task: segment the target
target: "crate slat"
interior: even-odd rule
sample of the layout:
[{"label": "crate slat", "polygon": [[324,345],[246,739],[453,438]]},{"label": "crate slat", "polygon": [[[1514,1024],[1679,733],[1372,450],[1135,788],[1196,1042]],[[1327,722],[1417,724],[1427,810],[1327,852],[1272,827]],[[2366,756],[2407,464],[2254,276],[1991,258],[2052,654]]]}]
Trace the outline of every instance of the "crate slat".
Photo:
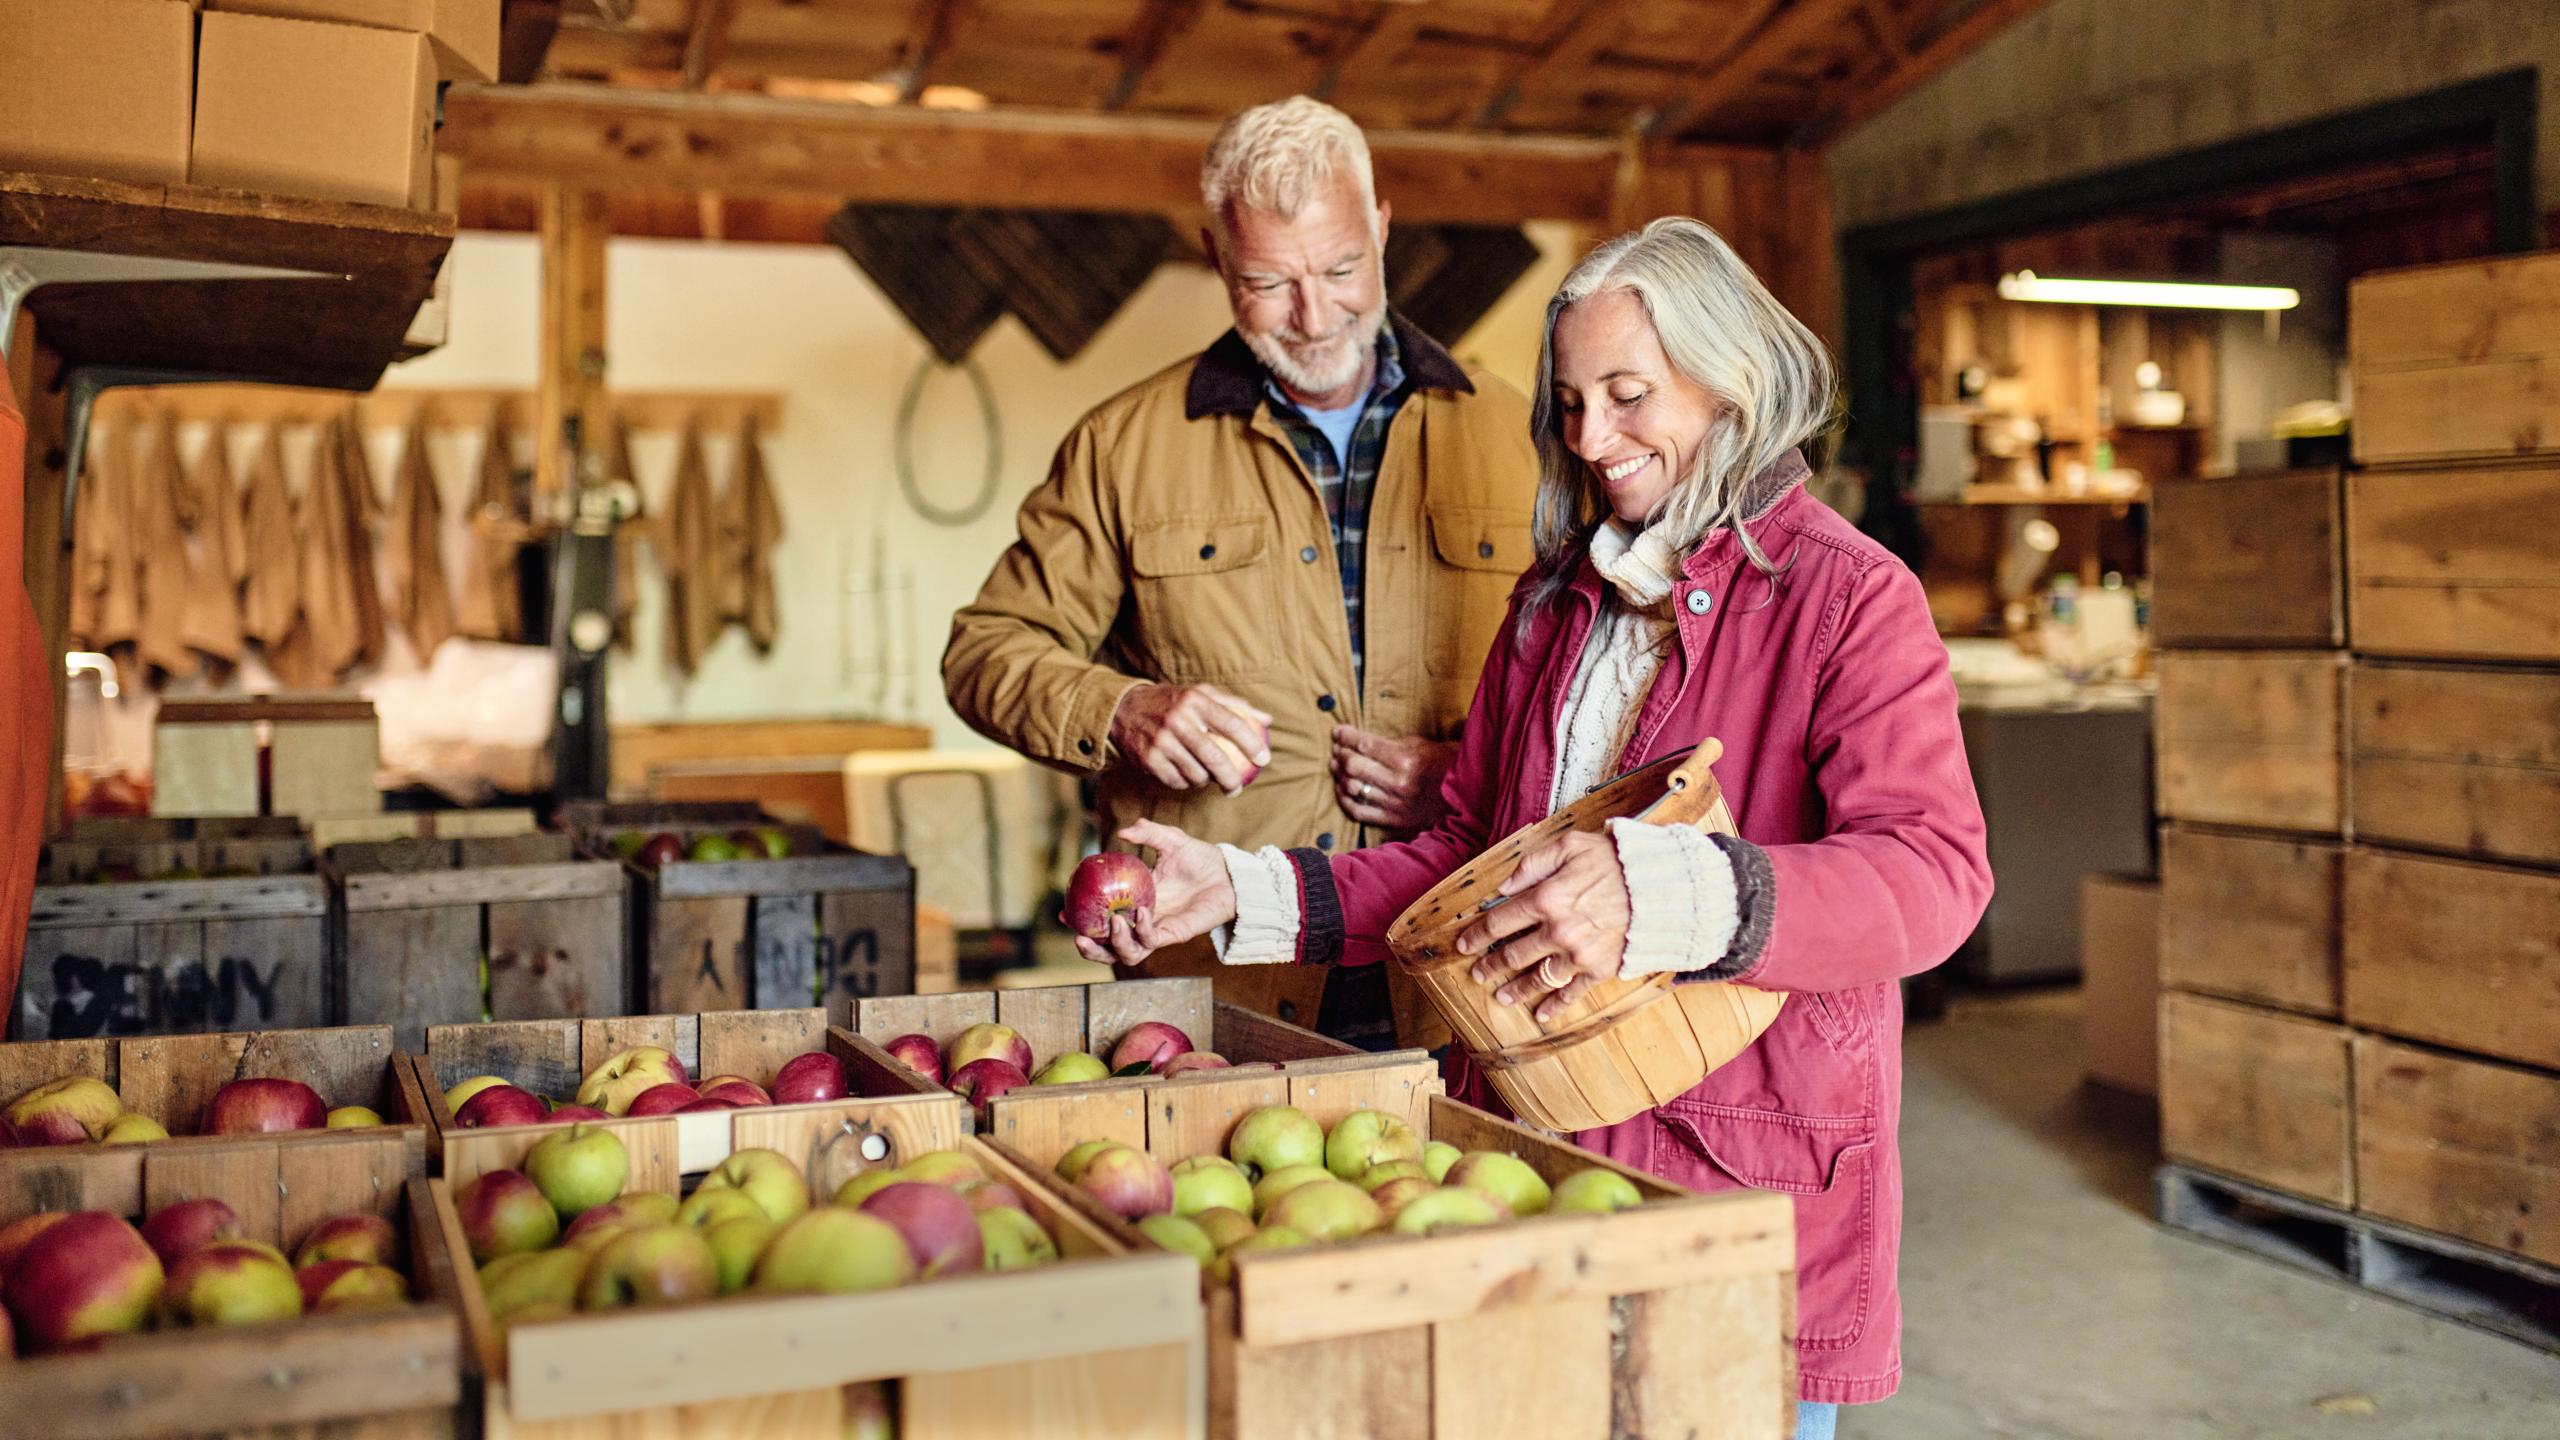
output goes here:
[{"label": "crate slat", "polygon": [[2560,1208],[2547,1203],[2560,1189],[2560,1153],[2550,1141],[2560,1130],[2560,1076],[2487,1060],[2433,1051],[2366,1034],[2356,1042],[2356,1209],[2550,1265],[2560,1265]]},{"label": "crate slat", "polygon": [[[2355,473],[2348,481],[2351,630],[2358,653],[2421,658],[2560,663],[2560,465],[2542,464]],[[2365,424],[2367,395],[2359,388],[2359,431]],[[2560,398],[2560,361],[2554,361],[2553,395]],[[2470,396],[2450,410],[2470,413]],[[2546,443],[2560,448],[2560,427]]]},{"label": "crate slat", "polygon": [[492,1019],[507,1020],[590,1015],[628,1008],[629,960],[625,939],[627,904],[618,884],[594,896],[489,904],[485,911],[490,969],[488,1008]]},{"label": "crate slat", "polygon": [[2345,1014],[2356,1026],[2549,1069],[2560,1069],[2560,875],[2358,847],[2347,857],[2345,895]]},{"label": "crate slat", "polygon": [[478,976],[482,942],[482,912],[470,905],[349,912],[340,921],[347,1016],[391,1024],[399,1047],[410,1050],[422,1044],[428,1026],[478,1021],[486,1005]]},{"label": "crate slat", "polygon": [[2356,1168],[2351,1124],[2350,1033],[2346,1027],[2202,997],[2167,992],[2161,1000],[2160,1090],[2162,1147],[2169,1156],[2342,1207],[2354,1201]]},{"label": "crate slat", "polygon": [[2338,834],[2342,828],[2342,697],[2345,657],[2327,652],[2182,652],[2164,652],[2158,657],[2159,691],[2154,717],[2159,813],[2169,819],[2319,834]]},{"label": "crate slat", "polygon": [[[1601,1296],[1583,1296],[1440,1322],[1430,1328],[1429,1359],[1435,1433],[1443,1436],[1534,1435],[1553,1440],[1610,1440],[1612,1365],[1611,1300]],[[1696,1359],[1714,1354],[1693,1336],[1688,1340]]]},{"label": "crate slat", "polygon": [[2366,662],[2355,666],[2350,683],[2349,757],[2354,831],[2359,839],[2496,859],[2560,865],[2560,672]]},{"label": "crate slat", "polygon": [[2159,974],[2162,985],[2333,1019],[2341,1013],[2341,893],[2344,846],[2277,836],[2218,833],[2173,824],[2160,831],[2161,903]]},{"label": "crate slat", "polygon": [[2236,646],[2336,647],[2346,641],[2341,473],[2336,468],[2169,481],[2154,486],[2152,500],[2153,642],[2164,648]]}]

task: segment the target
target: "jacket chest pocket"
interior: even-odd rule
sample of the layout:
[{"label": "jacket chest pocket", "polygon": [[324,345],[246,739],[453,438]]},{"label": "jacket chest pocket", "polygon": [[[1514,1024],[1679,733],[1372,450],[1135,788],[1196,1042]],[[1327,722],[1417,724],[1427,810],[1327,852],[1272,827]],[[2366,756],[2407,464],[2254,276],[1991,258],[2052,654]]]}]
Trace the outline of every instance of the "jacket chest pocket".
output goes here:
[{"label": "jacket chest pocket", "polygon": [[[1433,544],[1429,577],[1427,664],[1435,677],[1473,674],[1482,664],[1498,632],[1517,578],[1533,562],[1529,518],[1525,513],[1454,505],[1433,505],[1427,516]],[[1461,711],[1468,697],[1460,696]]]},{"label": "jacket chest pocket", "polygon": [[1130,549],[1131,589],[1141,655],[1161,679],[1181,682],[1230,680],[1257,674],[1277,662],[1277,635],[1305,619],[1278,614],[1281,598],[1273,561],[1272,522],[1264,516],[1162,521],[1133,533]]}]

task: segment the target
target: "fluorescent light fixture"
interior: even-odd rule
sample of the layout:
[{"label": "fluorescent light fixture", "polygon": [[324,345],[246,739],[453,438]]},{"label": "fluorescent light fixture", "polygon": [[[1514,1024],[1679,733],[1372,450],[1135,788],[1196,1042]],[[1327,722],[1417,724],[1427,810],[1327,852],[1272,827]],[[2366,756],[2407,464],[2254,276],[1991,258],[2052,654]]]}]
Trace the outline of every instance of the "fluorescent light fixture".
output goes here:
[{"label": "fluorescent light fixture", "polygon": [[2294,308],[2300,303],[2299,291],[2286,287],[2204,283],[2045,278],[2024,270],[2001,278],[1996,289],[2001,298],[2018,301],[2166,308],[2248,311],[2279,311]]}]

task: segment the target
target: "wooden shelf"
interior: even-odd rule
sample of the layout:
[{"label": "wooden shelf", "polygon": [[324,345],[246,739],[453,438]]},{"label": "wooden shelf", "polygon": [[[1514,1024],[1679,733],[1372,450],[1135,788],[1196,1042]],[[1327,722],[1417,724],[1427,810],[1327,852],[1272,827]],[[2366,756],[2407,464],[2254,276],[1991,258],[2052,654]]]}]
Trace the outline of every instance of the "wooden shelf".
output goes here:
[{"label": "wooden shelf", "polygon": [[368,390],[394,358],[452,243],[455,223],[447,214],[184,185],[148,185],[0,171],[0,245],[315,271],[321,278],[45,285],[26,302],[44,344],[75,366],[126,366],[225,374],[296,384]]},{"label": "wooden shelf", "polygon": [[2030,490],[2020,486],[1979,484],[1969,486],[1961,499],[1923,502],[1939,505],[1986,506],[2117,506],[2147,504],[2150,499],[2150,487],[2147,483],[2134,491],[2122,493],[2068,493],[2058,490]]}]

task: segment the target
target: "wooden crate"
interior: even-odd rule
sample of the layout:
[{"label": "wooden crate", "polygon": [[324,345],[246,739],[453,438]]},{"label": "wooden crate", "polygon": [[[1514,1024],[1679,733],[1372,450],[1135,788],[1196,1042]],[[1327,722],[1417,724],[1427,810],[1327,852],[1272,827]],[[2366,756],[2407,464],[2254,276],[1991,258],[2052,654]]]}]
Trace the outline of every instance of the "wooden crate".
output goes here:
[{"label": "wooden crate", "polygon": [[2276,651],[2249,653],[2178,651],[2158,655],[2159,688],[2155,711],[2158,813],[2168,819],[2328,835],[2341,833],[2343,817],[2342,715],[2345,661],[2335,653]]},{"label": "wooden crate", "polygon": [[644,794],[652,772],[660,766],[679,761],[760,759],[819,756],[841,757],[865,749],[920,749],[933,744],[927,727],[859,719],[822,717],[739,721],[702,721],[613,726],[611,733],[611,789],[618,797]]},{"label": "wooden crate", "polygon": [[2341,474],[2333,468],[2166,481],[2154,486],[2151,524],[2152,640],[2162,648],[2239,646],[2332,647],[2346,643]]},{"label": "wooden crate", "polygon": [[2349,600],[2354,646],[2359,653],[2424,658],[2560,663],[2560,464],[2482,465],[2357,473],[2348,480]]},{"label": "wooden crate", "polygon": [[[415,1169],[421,1152],[379,1133],[337,1132],[342,1142],[314,1149],[278,1135],[219,1140],[225,1162],[218,1170],[163,1154],[149,1161],[150,1183],[127,1204],[84,1203],[137,1221],[179,1199],[211,1195],[228,1201],[241,1216],[243,1233],[292,1252],[321,1219],[369,1212],[390,1219],[406,1233],[412,1304],[385,1310],[309,1317],[248,1327],[166,1331],[116,1339],[95,1352],[35,1356],[0,1365],[0,1430],[48,1440],[148,1440],[173,1435],[269,1440],[325,1434],[355,1440],[454,1440],[462,1431],[463,1355],[458,1314],[445,1299],[456,1286],[440,1240],[421,1242],[434,1228],[433,1198]],[[32,1196],[0,1198],[0,1225],[43,1209]]]},{"label": "wooden crate", "polygon": [[[1794,1217],[1788,1196],[1747,1190],[1705,1197],[1435,1094],[1423,1114],[1426,1135],[1467,1149],[1509,1150],[1553,1182],[1584,1167],[1618,1170],[1648,1198],[1642,1207],[1609,1215],[1549,1215],[1428,1237],[1389,1235],[1237,1258],[1231,1283],[1202,1282],[1209,1308],[1209,1434],[1219,1440],[1297,1440],[1354,1435],[1385,1440],[1465,1440],[1494,1435],[1541,1437],[1698,1436],[1727,1440],[1781,1440],[1796,1433]],[[1078,1194],[1073,1201],[1128,1244],[1152,1243]],[[1052,1165],[1055,1158],[1024,1154],[1026,1167]]]},{"label": "wooden crate", "polygon": [[[859,1295],[754,1296],[516,1324],[500,1336],[468,1264],[451,1266],[471,1356],[485,1378],[485,1440],[606,1440],[629,1436],[756,1436],[760,1440],[839,1440],[846,1434],[844,1386],[893,1378],[902,1440],[977,1440],[1000,1435],[1120,1436],[1164,1440],[1202,1435],[1204,1339],[1197,1266],[1186,1257],[1140,1252],[1057,1197],[1046,1182],[975,1139],[956,1136],[953,1143],[1018,1191],[1059,1242],[1061,1262],[1033,1269],[957,1275]],[[444,1250],[467,1255],[447,1180],[433,1181]]]},{"label": "wooden crate", "polygon": [[944,1047],[974,1023],[1000,1022],[1025,1035],[1037,1068],[1059,1054],[1081,1050],[1101,1056],[1139,1021],[1169,1022],[1236,1065],[1268,1067],[1197,1072],[1169,1080],[1144,1077],[1018,1088],[990,1105],[977,1130],[1034,1157],[1052,1155],[1083,1139],[1113,1139],[1147,1150],[1168,1162],[1196,1152],[1204,1135],[1222,1136],[1242,1112],[1265,1104],[1296,1103],[1328,1123],[1354,1109],[1377,1108],[1420,1122],[1428,1094],[1438,1089],[1438,1066],[1425,1051],[1371,1053],[1216,999],[1206,976],[1108,981],[1089,985],[867,999],[856,1008],[855,1031],[876,1044],[906,1033],[925,1033]]},{"label": "wooden crate", "polygon": [[2209,994],[2328,1019],[2341,1015],[2340,936],[2342,846],[2328,842],[2167,826],[2160,835],[2162,876],[2159,982],[2170,989]]},{"label": "wooden crate", "polygon": [[[792,858],[670,863],[652,871],[628,865],[638,969],[633,1003],[652,1012],[795,1008],[821,1002],[839,1022],[850,1025],[854,1002],[866,996],[913,993],[915,969],[914,870],[903,858],[855,851],[828,841],[814,827],[784,825],[796,849]],[[611,854],[611,837],[624,830],[669,831],[690,844],[699,835],[777,823],[751,805],[700,803],[564,806],[561,819],[595,855]]]},{"label": "wooden crate", "polygon": [[655,1044],[678,1056],[695,1079],[732,1072],[766,1084],[785,1061],[801,1053],[826,1049],[845,1061],[857,1096],[846,1100],[748,1108],[727,1112],[612,1119],[600,1123],[620,1134],[633,1157],[633,1183],[671,1189],[681,1175],[709,1169],[736,1149],[773,1148],[802,1159],[808,1173],[846,1178],[863,1167],[951,1146],[966,1132],[965,1109],[956,1096],[922,1092],[913,1075],[860,1037],[829,1028],[822,1010],[803,1009],[429,1026],[424,1054],[410,1056],[432,1126],[441,1175],[456,1185],[490,1169],[514,1167],[550,1127],[543,1125],[465,1129],[457,1125],[443,1095],[463,1080],[488,1073],[555,1102],[572,1098],[586,1071],[624,1048]]},{"label": "wooden crate", "polygon": [[2372,464],[2475,455],[2511,455],[2560,449],[2560,255],[2546,253],[2367,274],[2349,285],[2349,348],[2356,400],[2353,436],[2357,459]]},{"label": "wooden crate", "polygon": [[2560,1266],[2560,1207],[2550,1203],[2560,1189],[2560,1075],[2434,1051],[2367,1034],[2356,1039],[2356,1135],[2359,1211]]},{"label": "wooden crate", "polygon": [[2560,874],[2417,856],[2358,846],[2345,860],[2345,1018],[2356,1026],[2552,1069],[2560,1069]]},{"label": "wooden crate", "polygon": [[630,1011],[627,871],[614,861],[581,855],[569,836],[536,834],[506,837],[397,840],[339,845],[329,849],[322,869],[331,895],[331,923],[343,974],[344,1018],[353,1023],[391,1023],[402,1050],[418,1049],[429,1025],[566,1016],[616,1016]]},{"label": "wooden crate", "polygon": [[2350,1032],[2346,1027],[2208,998],[2169,992],[2162,997],[2160,1056],[2161,1139],[2169,1158],[2344,1208],[2354,1204],[2356,1178],[2350,1132]]},{"label": "wooden crate", "polygon": [[[375,776],[379,763],[378,721],[372,701],[345,695],[289,698],[272,696],[176,700],[162,703],[154,719],[154,814],[319,816],[379,811],[383,807]],[[261,786],[261,726],[265,728],[266,783]]]},{"label": "wooden crate", "polygon": [[2359,662],[2351,674],[2347,744],[2354,835],[2361,840],[2495,859],[2560,865],[2560,672]]},{"label": "wooden crate", "polygon": [[[422,1172],[428,1140],[426,1099],[393,1047],[386,1026],[120,1039],[28,1042],[0,1045],[0,1099],[11,1099],[50,1080],[85,1075],[113,1085],[127,1108],[159,1120],[172,1138],[134,1144],[43,1146],[0,1150],[0,1210],[95,1208],[138,1214],[147,1199],[236,1180],[239,1164],[260,1165],[269,1181],[342,1167],[344,1153],[374,1157],[371,1172],[388,1177]],[[256,1138],[270,1143],[243,1152],[240,1137],[198,1136],[204,1109],[220,1086],[233,1078],[295,1078],[314,1087],[330,1106],[367,1105],[385,1120],[383,1127],[303,1131]],[[265,1192],[232,1202],[244,1213],[301,1213],[300,1189],[289,1183],[282,1194]],[[279,1145],[286,1156],[281,1163],[266,1157]]]}]

